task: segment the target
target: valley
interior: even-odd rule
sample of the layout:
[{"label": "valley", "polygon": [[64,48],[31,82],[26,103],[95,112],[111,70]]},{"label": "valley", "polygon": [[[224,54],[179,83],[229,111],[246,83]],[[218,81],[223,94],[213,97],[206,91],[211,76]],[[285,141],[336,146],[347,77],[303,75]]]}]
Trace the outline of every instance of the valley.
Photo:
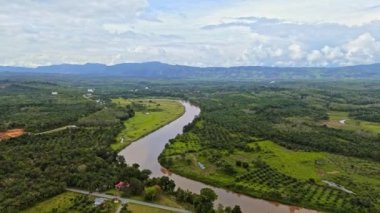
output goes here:
[{"label": "valley", "polygon": [[0,1],[0,213],[287,213],[380,213],[380,0],[319,1],[315,0],[270,1],[224,0],[189,1],[149,0],[114,0],[48,1],[27,0],[23,1]]},{"label": "valley", "polygon": [[[18,106],[9,109],[7,100],[0,105],[9,114],[3,114],[2,127],[4,132],[11,128],[22,128],[35,134],[26,134],[16,138],[8,138],[0,143],[2,167],[1,184],[8,190],[0,191],[3,197],[7,197],[0,206],[6,211],[16,208],[21,209],[31,205],[36,206],[25,210],[31,212],[39,208],[48,209],[57,205],[75,209],[77,204],[67,202],[65,189],[69,187],[115,194],[124,197],[146,201],[145,195],[150,187],[158,186],[162,189],[151,202],[177,207],[199,212],[202,207],[180,197],[182,192],[194,196],[204,188],[209,188],[216,192],[217,198],[213,200],[213,208],[228,212],[227,206],[239,205],[242,212],[248,212],[252,204],[263,211],[278,212],[314,212],[308,209],[331,212],[372,212],[379,208],[378,195],[380,191],[379,173],[379,137],[376,127],[379,123],[376,119],[379,98],[376,84],[372,85],[372,89],[360,90],[360,96],[355,96],[360,85],[348,86],[344,84],[327,85],[315,83],[313,87],[296,82],[291,86],[286,83],[268,86],[243,83],[205,83],[201,81],[183,85],[170,82],[148,83],[151,89],[131,91],[138,85],[132,82],[110,87],[99,85],[90,98],[83,98],[84,89],[77,87],[66,88],[59,84],[21,82],[8,83],[1,91],[1,99],[10,100],[19,96]],[[133,183],[133,189],[114,190],[113,185],[120,180]],[[52,106],[81,109],[80,114],[71,113],[71,108],[58,115]],[[97,197],[81,197],[90,205],[79,207],[91,211],[95,211],[90,203]],[[157,211],[131,203],[128,207],[137,211]],[[172,182],[180,189],[165,189],[163,184]],[[122,207],[105,204],[106,213]],[[22,188],[29,193],[15,194],[11,193]],[[51,96],[51,90],[59,90],[59,96]],[[28,181],[21,185],[12,185],[13,181]],[[27,204],[13,202],[22,198]],[[330,87],[334,87],[334,94],[328,93]],[[15,167],[12,162],[24,162]],[[36,113],[28,115],[26,110]],[[87,87],[93,87],[90,80]],[[35,187],[27,188],[33,182]],[[18,175],[23,173],[28,179]],[[52,182],[45,182],[48,177]],[[226,205],[222,209],[219,204]],[[369,105],[368,98],[372,99]]]}]

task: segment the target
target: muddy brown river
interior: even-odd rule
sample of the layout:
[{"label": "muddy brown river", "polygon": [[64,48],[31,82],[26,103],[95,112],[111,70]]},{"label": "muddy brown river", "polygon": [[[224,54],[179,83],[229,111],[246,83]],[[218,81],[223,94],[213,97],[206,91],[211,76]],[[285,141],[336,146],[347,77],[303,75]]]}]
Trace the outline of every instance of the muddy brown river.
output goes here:
[{"label": "muddy brown river", "polygon": [[121,151],[119,154],[123,156],[128,164],[138,163],[141,169],[148,169],[152,171],[152,177],[168,176],[177,183],[175,185],[185,190],[187,189],[193,192],[198,193],[203,188],[207,187],[213,189],[219,197],[215,202],[215,205],[221,204],[224,206],[230,206],[239,205],[244,213],[316,213],[317,211],[291,206],[254,198],[229,191],[221,188],[215,187],[193,180],[172,173],[168,173],[158,162],[158,157],[164,148],[166,143],[177,135],[183,133],[183,127],[187,124],[193,121],[194,117],[200,114],[200,109],[187,102],[181,102],[185,108],[185,113],[176,120],[148,135],[136,141]]}]

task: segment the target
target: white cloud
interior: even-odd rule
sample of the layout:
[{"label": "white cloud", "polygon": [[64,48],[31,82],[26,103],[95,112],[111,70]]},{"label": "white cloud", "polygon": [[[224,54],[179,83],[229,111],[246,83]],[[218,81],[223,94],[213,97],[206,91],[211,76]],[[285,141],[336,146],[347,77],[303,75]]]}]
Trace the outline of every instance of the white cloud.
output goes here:
[{"label": "white cloud", "polygon": [[321,23],[338,23],[348,25],[358,25],[380,19],[379,8],[372,7],[379,4],[378,0],[333,0],[335,1],[327,0],[310,1],[300,0],[293,0],[289,1],[279,0],[257,0],[253,1],[241,0],[236,0],[233,5],[221,5],[215,11],[211,11],[207,17],[208,21],[212,22],[219,21],[224,18],[229,17],[245,17],[252,16],[269,18],[282,19],[294,22]]},{"label": "white cloud", "polygon": [[131,26],[126,24],[121,24],[112,23],[108,24],[104,24],[102,25],[105,30],[110,33],[115,34],[119,34],[124,33],[129,31],[133,31],[132,30]]},{"label": "white cloud", "polygon": [[295,60],[299,60],[303,58],[305,54],[300,45],[296,44],[291,44],[288,48],[289,52],[289,55],[291,59]]},{"label": "white cloud", "polygon": [[374,63],[380,61],[380,42],[375,39],[370,33],[365,33],[339,46],[329,47],[331,46],[325,46],[319,49],[304,49],[301,45],[292,43],[287,46],[281,43],[273,41],[269,41],[264,44],[251,43],[243,52],[239,62],[248,65],[251,63],[258,65],[274,66],[327,66],[329,65],[336,66]]},{"label": "white cloud", "polygon": [[380,9],[374,0],[359,1],[354,0],[288,1],[277,0],[269,1],[261,0],[249,1],[241,0],[231,1],[227,0],[191,1],[180,0],[175,2],[168,0],[153,1],[143,0],[132,0],[124,1],[114,0],[102,1],[98,0],[34,1],[12,1],[0,0],[0,44],[2,48],[0,52],[0,64],[34,66],[38,65],[62,63],[79,63],[96,62],[109,64],[127,62],[158,61],[179,64],[209,66],[257,65],[276,66],[334,66],[352,64],[379,62],[380,20]]},{"label": "white cloud", "polygon": [[342,58],[343,56],[344,58],[344,55],[340,47],[335,47],[333,48],[328,46],[324,46],[321,50],[321,51],[325,56],[327,60],[332,60],[334,61]]},{"label": "white cloud", "polygon": [[310,64],[312,64],[320,62],[321,63],[322,61],[321,60],[323,56],[322,55],[320,51],[318,50],[312,50],[314,51],[310,51],[312,52],[308,54],[307,59]]},{"label": "white cloud", "polygon": [[351,64],[361,63],[365,62],[366,63],[371,63],[375,61],[380,60],[380,42],[375,40],[375,39],[371,34],[367,33],[361,35],[357,38],[347,43],[343,48],[345,49],[346,53],[346,57]]}]

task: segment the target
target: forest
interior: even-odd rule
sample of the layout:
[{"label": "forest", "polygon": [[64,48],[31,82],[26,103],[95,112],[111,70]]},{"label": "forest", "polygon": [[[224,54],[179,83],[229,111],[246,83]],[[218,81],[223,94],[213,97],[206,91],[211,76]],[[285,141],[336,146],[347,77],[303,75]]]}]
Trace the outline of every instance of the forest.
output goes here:
[{"label": "forest", "polygon": [[[166,177],[160,178],[150,178],[151,171],[147,170],[141,170],[137,164],[130,165],[111,148],[117,136],[123,130],[123,122],[133,117],[138,106],[132,105],[119,105],[111,102],[111,97],[107,98],[103,95],[88,94],[87,88],[70,87],[53,83],[37,81],[2,81],[0,91],[1,107],[4,111],[0,114],[2,131],[18,128],[25,129],[25,133],[19,137],[0,139],[0,212],[18,212],[62,193],[69,187],[99,192],[103,192],[114,188],[115,183],[122,181],[129,183],[129,187],[121,191],[123,196],[143,196],[145,200],[154,201],[161,193],[173,196],[181,203],[186,203],[197,212],[214,212],[213,202],[217,195],[211,190],[206,188],[201,190],[199,194],[175,188],[175,183]],[[94,208],[92,198],[80,196],[74,199],[67,209],[51,209],[55,212],[107,212],[111,207]],[[239,212],[239,206],[233,208],[227,207],[221,212]],[[72,128],[64,128],[71,124]],[[56,95],[51,92],[58,91]],[[128,211],[126,206],[123,211]]]},{"label": "forest", "polygon": [[[252,85],[244,84],[228,86],[210,86],[205,90],[189,95],[188,99],[202,108],[201,116],[183,129],[186,133],[172,140],[160,157],[160,162],[175,172],[213,185],[220,186],[256,197],[264,198],[331,212],[377,212],[379,207],[380,184],[379,180],[380,142],[380,126],[376,117],[380,109],[379,85],[374,83],[313,82],[309,84],[293,82],[292,84],[285,82],[278,85]],[[303,159],[296,166],[289,162],[278,165],[273,159],[280,161],[284,155],[280,150],[285,149],[294,154],[290,160],[302,155]],[[354,129],[346,128],[347,124],[332,120],[331,112],[345,112],[348,121],[354,121],[357,125]],[[324,183],[327,179],[351,189],[356,193],[348,193]],[[311,174],[290,170],[292,166],[305,167]],[[209,170],[205,171],[198,167],[199,161]],[[368,123],[372,124],[374,128],[367,128]],[[331,125],[334,121],[339,125]],[[270,145],[273,141],[277,145]]]},{"label": "forest", "polygon": [[[80,91],[48,83],[32,82],[11,83],[6,82],[1,90],[2,124],[2,129],[17,128],[24,128],[28,132],[20,137],[1,141],[0,146],[0,212],[12,212],[29,207],[37,202],[45,199],[64,191],[66,187],[76,187],[96,191],[103,190],[110,187],[126,172],[132,173],[137,178],[145,178],[149,175],[149,171],[141,171],[133,167],[128,166],[116,158],[117,154],[112,151],[109,146],[113,141],[115,136],[121,128],[122,121],[134,115],[132,110],[127,108],[121,109],[112,105],[108,106],[109,115],[100,122],[91,122],[91,116],[85,118],[92,113],[101,113],[101,106],[94,101],[83,98]],[[35,134],[49,129],[75,123],[89,128],[65,129],[47,134]],[[103,125],[106,119],[114,121],[112,128]],[[52,96],[51,91],[59,91],[57,96]],[[76,122],[80,117],[87,122]]]},{"label": "forest", "polygon": [[[107,191],[118,181],[128,181],[133,187],[124,192],[125,196],[139,195],[148,200],[156,199],[160,193],[170,194],[180,202],[189,203],[196,212],[214,211],[212,204],[215,197],[210,195],[206,198],[181,189],[174,190],[175,183],[168,181],[149,178],[150,170],[140,170],[138,165],[128,165],[111,147],[123,129],[124,122],[134,116],[140,105],[116,104],[118,98],[173,98],[187,100],[201,108],[201,115],[183,129],[185,133],[170,141],[160,158],[160,163],[178,174],[255,197],[331,212],[373,212],[379,210],[380,180],[380,127],[378,117],[380,109],[380,88],[378,82],[316,82],[279,82],[274,84],[266,82],[150,81],[139,80],[123,82],[116,80],[69,82],[65,79],[61,81],[44,80],[32,79],[0,81],[0,107],[2,111],[0,125],[2,131],[18,128],[25,129],[25,134],[20,137],[0,141],[0,211],[7,212],[24,209],[65,191],[66,187],[82,188],[94,191]],[[325,182],[338,184],[353,194],[329,185]],[[207,170],[201,170],[198,166],[199,161],[206,166]],[[228,207],[219,211],[231,212],[232,208]],[[97,92],[89,94],[88,88],[92,88]],[[61,128],[71,124],[76,128]]]}]

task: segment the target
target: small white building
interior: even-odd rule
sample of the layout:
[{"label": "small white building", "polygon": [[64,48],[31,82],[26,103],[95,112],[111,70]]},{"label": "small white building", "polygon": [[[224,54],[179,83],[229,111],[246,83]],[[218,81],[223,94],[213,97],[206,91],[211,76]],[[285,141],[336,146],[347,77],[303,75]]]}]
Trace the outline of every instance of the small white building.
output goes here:
[{"label": "small white building", "polygon": [[87,92],[90,93],[94,93],[94,89],[87,89]]},{"label": "small white building", "polygon": [[205,165],[199,162],[198,163],[198,167],[199,165],[200,169],[204,170],[206,167],[204,166]]},{"label": "small white building", "polygon": [[54,91],[50,94],[54,95],[58,95],[58,92]]},{"label": "small white building", "polygon": [[96,198],[94,202],[94,205],[97,206],[98,206],[104,203],[105,201],[105,199],[103,198]]}]

